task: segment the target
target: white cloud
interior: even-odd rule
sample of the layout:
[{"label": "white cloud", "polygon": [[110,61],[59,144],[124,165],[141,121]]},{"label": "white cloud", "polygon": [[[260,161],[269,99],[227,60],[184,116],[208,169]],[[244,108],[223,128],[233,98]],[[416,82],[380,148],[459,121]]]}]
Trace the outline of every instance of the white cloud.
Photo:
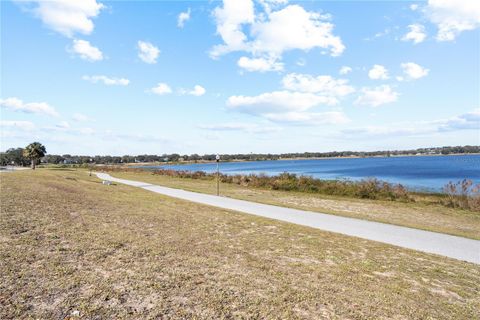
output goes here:
[{"label": "white cloud", "polygon": [[351,138],[357,138],[361,139],[367,137],[373,137],[380,138],[378,137],[405,136],[413,136],[432,132],[430,129],[416,126],[407,126],[404,124],[391,124],[387,126],[367,126],[365,127],[351,128],[343,130],[341,132]]},{"label": "white cloud", "polygon": [[38,114],[42,114],[55,117],[59,116],[56,110],[45,102],[37,102],[25,103],[21,100],[12,96],[11,98],[3,99],[0,100],[0,106],[8,110],[20,112]]},{"label": "white cloud", "polygon": [[466,130],[471,129],[476,130],[480,130],[480,109],[473,110],[474,111],[456,116],[446,120],[442,120],[437,122],[439,124],[438,131],[447,131]]},{"label": "white cloud", "polygon": [[2,120],[1,122],[0,120],[0,127],[5,128],[3,127],[17,128],[23,131],[31,131],[35,129],[35,125],[32,122],[28,121],[6,121]]},{"label": "white cloud", "polygon": [[317,13],[307,11],[302,7],[298,5],[290,5],[280,10],[270,13],[267,21],[261,21],[252,25],[252,34],[255,40],[251,43],[253,52],[265,52],[271,55],[280,55],[285,51],[295,49],[308,50],[316,48],[330,49],[331,56],[338,56],[344,51],[345,47],[339,37],[332,34],[334,26],[332,23],[323,21],[324,17]]},{"label": "white cloud", "polygon": [[342,79],[334,79],[333,77],[326,75],[322,75],[315,77],[309,75],[292,73],[285,76],[282,80],[283,87],[288,90],[321,94],[332,97],[340,97],[345,96],[355,91],[355,90],[352,86],[348,85],[348,80]]},{"label": "white cloud", "polygon": [[389,79],[388,71],[384,66],[375,64],[371,69],[370,68],[368,75],[370,79],[379,80],[379,79],[384,80]]},{"label": "white cloud", "polygon": [[193,90],[189,92],[190,95],[199,96],[201,96],[205,94],[206,92],[205,88],[199,85],[195,85]]},{"label": "white cloud", "polygon": [[106,139],[116,141],[125,141],[125,140],[142,143],[162,143],[160,144],[168,143],[172,143],[172,141],[162,137],[142,134],[140,133],[137,134],[119,133],[109,131],[102,134],[100,135],[103,136],[105,140]]},{"label": "white cloud", "polygon": [[218,7],[214,9],[213,14],[215,18],[217,28],[217,34],[220,35],[224,42],[224,45],[217,45],[212,49],[211,54],[213,57],[217,57],[223,54],[234,51],[246,50],[248,46],[246,43],[247,37],[242,30],[242,25],[254,23],[255,18],[253,0],[246,0],[242,1],[234,0],[223,0],[223,7]]},{"label": "white cloud", "polygon": [[436,38],[439,41],[453,41],[461,32],[466,31],[473,30],[480,27],[480,1],[476,0],[429,0],[425,10],[428,19],[438,27],[438,32]]},{"label": "white cloud", "polygon": [[477,109],[471,112],[458,115],[449,119],[445,119],[429,121],[415,121],[407,123],[391,123],[387,125],[377,126],[371,126],[352,128],[342,130],[342,133],[352,138],[364,139],[366,137],[387,137],[431,135],[431,134],[464,130],[480,130],[480,109]]},{"label": "white cloud", "polygon": [[62,121],[56,125],[57,128],[62,129],[68,129],[70,128],[70,124],[66,121]]},{"label": "white cloud", "polygon": [[[180,88],[176,90],[178,95],[184,95],[201,96],[205,94],[206,93],[206,89],[200,85],[195,85],[192,90],[188,89]],[[171,94],[173,91],[171,87],[166,83],[158,83],[157,86],[148,91],[158,95],[162,95]]]},{"label": "white cloud", "polygon": [[123,78],[111,78],[103,75],[99,75],[89,76],[86,75],[82,77],[82,79],[94,83],[102,82],[106,85],[115,85],[126,86],[131,82],[127,79]]},{"label": "white cloud", "polygon": [[69,126],[71,125],[66,121],[62,121],[53,126],[47,126],[40,128],[39,132],[45,132],[49,133],[54,132],[58,133],[61,132],[63,137],[65,135],[63,134],[76,135],[90,135],[95,133],[95,130],[91,128],[87,127],[83,127],[77,128]]},{"label": "white cloud", "polygon": [[103,60],[103,53],[97,48],[91,45],[89,41],[83,40],[74,39],[73,41],[73,45],[70,50],[74,53],[79,54],[80,58],[91,62]]},{"label": "white cloud", "polygon": [[301,59],[298,59],[296,63],[297,65],[302,67],[306,65],[307,63],[305,59],[303,58],[299,58]]},{"label": "white cloud", "polygon": [[186,95],[201,96],[205,94],[206,92],[205,88],[199,85],[195,85],[193,89],[191,90],[181,89],[177,92],[182,95]]},{"label": "white cloud", "polygon": [[339,71],[339,74],[344,75],[345,75],[351,72],[352,70],[352,68],[348,66],[342,66]]},{"label": "white cloud", "polygon": [[390,34],[391,33],[391,29],[389,28],[387,28],[380,32],[378,32],[371,37],[368,37],[364,39],[367,41],[372,41],[379,38],[384,37]]},{"label": "white cloud", "polygon": [[298,112],[305,111],[315,106],[322,105],[334,105],[337,103],[337,99],[331,97],[319,96],[315,94],[298,92],[282,91],[275,91],[253,96],[232,96],[228,98],[227,105],[230,109],[246,113],[258,115],[275,113],[292,112]]},{"label": "white cloud", "polygon": [[320,106],[334,106],[339,103],[339,99],[355,91],[355,89],[348,84],[348,80],[342,79],[335,79],[327,75],[314,76],[306,74],[291,73],[283,77],[282,81],[282,85],[285,90],[262,93],[256,96],[230,96],[227,100],[227,107],[232,110],[252,115],[261,117],[270,121],[281,123],[304,125],[337,124],[342,124],[350,121],[341,111],[335,111],[319,112],[313,109]]},{"label": "white cloud", "polygon": [[50,0],[46,1],[42,0],[25,0],[27,1],[19,0],[23,3],[27,3],[32,2],[38,5],[32,10],[35,15],[40,18],[47,27],[68,37],[73,37],[74,33],[91,34],[94,28],[94,24],[92,19],[98,16],[101,10],[105,8],[104,4],[99,3],[95,0],[71,0],[67,1],[63,0]]},{"label": "white cloud", "polygon": [[419,4],[412,4],[409,6],[410,10],[415,11],[417,10],[419,6],[417,5]]},{"label": "white cloud", "polygon": [[303,125],[307,124],[310,125],[322,125],[326,124],[333,125],[345,124],[351,121],[343,112],[335,111],[328,112],[297,112],[275,113],[268,113],[263,116],[269,120],[282,123],[297,124]]},{"label": "white cloud", "polygon": [[[264,12],[255,13],[255,7],[252,0],[239,1],[235,0],[223,0],[223,7],[217,7],[213,13],[217,27],[217,34],[221,36],[224,43],[213,47],[209,54],[214,58],[235,51],[243,51],[252,54],[251,58],[244,57],[240,63],[249,71],[267,71],[278,70],[281,64],[282,54],[286,51],[297,49],[307,51],[314,48],[320,48],[329,50],[332,56],[338,56],[344,51],[345,47],[339,37],[332,34],[334,26],[329,20],[329,16],[307,11],[300,5],[289,5],[276,11],[272,9],[285,5],[287,1],[262,1]],[[251,31],[247,34],[244,29]]]},{"label": "white cloud", "polygon": [[236,122],[234,123],[227,123],[211,125],[199,125],[199,128],[206,130],[217,131],[240,131],[250,133],[268,133],[280,131],[280,127],[275,127],[250,123],[240,123]]},{"label": "white cloud", "polygon": [[164,83],[158,83],[156,87],[152,88],[150,91],[155,94],[160,95],[164,95],[172,93],[172,89],[171,88],[168,84]]},{"label": "white cloud", "polygon": [[155,64],[160,53],[160,50],[155,46],[151,43],[143,41],[138,41],[137,46],[139,51],[138,54],[139,58],[146,63],[151,64]]},{"label": "white cloud", "polygon": [[[297,112],[275,113],[268,113],[264,115],[264,118],[277,123],[295,125],[310,125],[343,124],[350,122],[350,121],[343,112],[333,111],[331,112]],[[277,132],[281,130],[281,128],[276,126],[262,125],[247,123],[240,123],[236,122],[234,123],[229,123],[210,125],[200,125],[199,127],[202,129],[214,131],[241,131],[249,133],[266,133]]]},{"label": "white cloud", "polygon": [[231,96],[227,101],[227,106],[232,110],[252,115],[261,117],[270,121],[280,123],[295,125],[311,125],[334,124],[343,124],[350,121],[343,112],[336,111],[324,112],[317,112],[309,111],[313,108],[320,105],[334,105],[338,102],[336,98],[317,95],[309,92],[274,91],[276,92],[265,93],[255,96]]},{"label": "white cloud", "polygon": [[361,91],[362,95],[358,97],[355,103],[361,105],[367,105],[377,107],[384,104],[396,102],[399,94],[392,89],[389,85],[383,85],[373,88],[363,88]]},{"label": "white cloud", "polygon": [[73,120],[77,122],[82,122],[91,121],[91,119],[87,116],[83,114],[79,113],[75,113],[72,117]]},{"label": "white cloud", "polygon": [[85,128],[80,128],[77,130],[76,131],[81,134],[84,135],[91,135],[95,133],[96,132],[95,129],[88,127],[83,127]]},{"label": "white cloud", "polygon": [[419,24],[412,24],[408,26],[409,30],[409,32],[405,34],[402,38],[402,41],[411,41],[415,44],[417,44],[423,42],[427,36],[425,32],[425,28],[423,25]]},{"label": "white cloud", "polygon": [[186,21],[187,22],[190,18],[191,11],[189,7],[188,10],[185,12],[181,12],[178,16],[177,21],[177,25],[179,28],[183,28]]},{"label": "white cloud", "polygon": [[401,66],[407,78],[405,79],[410,80],[414,80],[427,76],[429,72],[429,69],[427,69],[417,64],[412,62],[407,62],[409,63],[402,63]]},{"label": "white cloud", "polygon": [[284,66],[282,62],[277,62],[276,59],[270,58],[271,59],[263,58],[250,58],[243,56],[237,62],[238,66],[250,72],[257,71],[261,72],[272,71],[282,71]]},{"label": "white cloud", "polygon": [[269,13],[274,9],[281,7],[282,5],[286,5],[288,2],[288,0],[258,0],[258,1],[263,7],[266,13]]}]

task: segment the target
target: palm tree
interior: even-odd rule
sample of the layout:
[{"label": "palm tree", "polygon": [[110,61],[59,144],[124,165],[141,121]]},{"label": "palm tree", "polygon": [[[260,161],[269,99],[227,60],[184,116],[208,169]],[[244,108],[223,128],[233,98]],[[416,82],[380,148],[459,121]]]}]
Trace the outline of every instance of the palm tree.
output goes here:
[{"label": "palm tree", "polygon": [[31,160],[31,167],[34,171],[35,170],[35,166],[39,159],[45,156],[46,152],[46,148],[41,143],[37,142],[34,142],[25,147],[25,148],[23,152],[23,156],[28,159]]}]

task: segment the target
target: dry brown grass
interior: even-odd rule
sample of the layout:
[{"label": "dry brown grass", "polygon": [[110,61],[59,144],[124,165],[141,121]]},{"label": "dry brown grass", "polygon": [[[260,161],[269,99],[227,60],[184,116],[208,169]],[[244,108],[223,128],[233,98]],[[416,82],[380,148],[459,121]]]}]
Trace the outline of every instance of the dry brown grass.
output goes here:
[{"label": "dry brown grass", "polygon": [[359,239],[173,199],[122,185],[104,186],[84,172],[38,170],[1,175],[0,248],[0,319],[59,319],[80,317],[85,319],[170,318],[229,319],[233,318],[376,319],[388,318],[401,319],[474,319],[480,317],[480,266]]},{"label": "dry brown grass", "polygon": [[[234,198],[306,210],[329,213],[333,214],[404,226],[476,239],[480,239],[480,213],[456,208],[450,208],[440,205],[428,205],[421,203],[409,203],[351,198],[289,191],[280,191],[258,188],[246,187],[227,183],[220,186],[222,195]],[[212,194],[216,194],[216,185],[214,181],[195,179],[178,178],[151,174],[147,172],[116,172],[110,174],[114,176],[193,191]]]}]

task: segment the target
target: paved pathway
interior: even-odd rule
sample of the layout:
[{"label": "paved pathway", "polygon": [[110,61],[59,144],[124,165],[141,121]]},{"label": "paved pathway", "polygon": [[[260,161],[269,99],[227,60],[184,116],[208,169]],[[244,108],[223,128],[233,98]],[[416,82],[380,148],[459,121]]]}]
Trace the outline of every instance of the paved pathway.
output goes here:
[{"label": "paved pathway", "polygon": [[115,178],[105,173],[96,173],[100,179],[112,181],[140,188],[161,194],[194,202],[246,213],[319,229],[394,245],[424,252],[436,254],[473,263],[480,264],[480,241],[455,236],[386,224],[320,213],[275,206],[224,197],[192,192],[134,181]]},{"label": "paved pathway", "polygon": [[25,170],[29,170],[31,168],[29,167],[25,167],[7,166],[0,166],[0,173],[5,172],[3,173],[10,172]]}]

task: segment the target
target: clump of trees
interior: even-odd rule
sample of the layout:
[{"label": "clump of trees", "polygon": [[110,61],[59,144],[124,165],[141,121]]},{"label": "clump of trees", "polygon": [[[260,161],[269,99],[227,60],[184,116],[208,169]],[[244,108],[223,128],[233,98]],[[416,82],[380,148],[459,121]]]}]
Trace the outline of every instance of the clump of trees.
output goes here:
[{"label": "clump of trees", "polygon": [[6,152],[0,153],[0,165],[5,166],[9,165],[20,166],[26,166],[31,165],[32,169],[35,169],[36,165],[39,164],[41,159],[46,156],[46,150],[45,146],[38,142],[33,142],[28,145],[24,148],[12,148],[7,150]]},{"label": "clump of trees", "polygon": [[28,166],[30,163],[29,159],[25,158],[23,154],[24,148],[13,148],[9,149],[5,152],[0,153],[0,165],[3,166],[11,165],[20,166]]}]

